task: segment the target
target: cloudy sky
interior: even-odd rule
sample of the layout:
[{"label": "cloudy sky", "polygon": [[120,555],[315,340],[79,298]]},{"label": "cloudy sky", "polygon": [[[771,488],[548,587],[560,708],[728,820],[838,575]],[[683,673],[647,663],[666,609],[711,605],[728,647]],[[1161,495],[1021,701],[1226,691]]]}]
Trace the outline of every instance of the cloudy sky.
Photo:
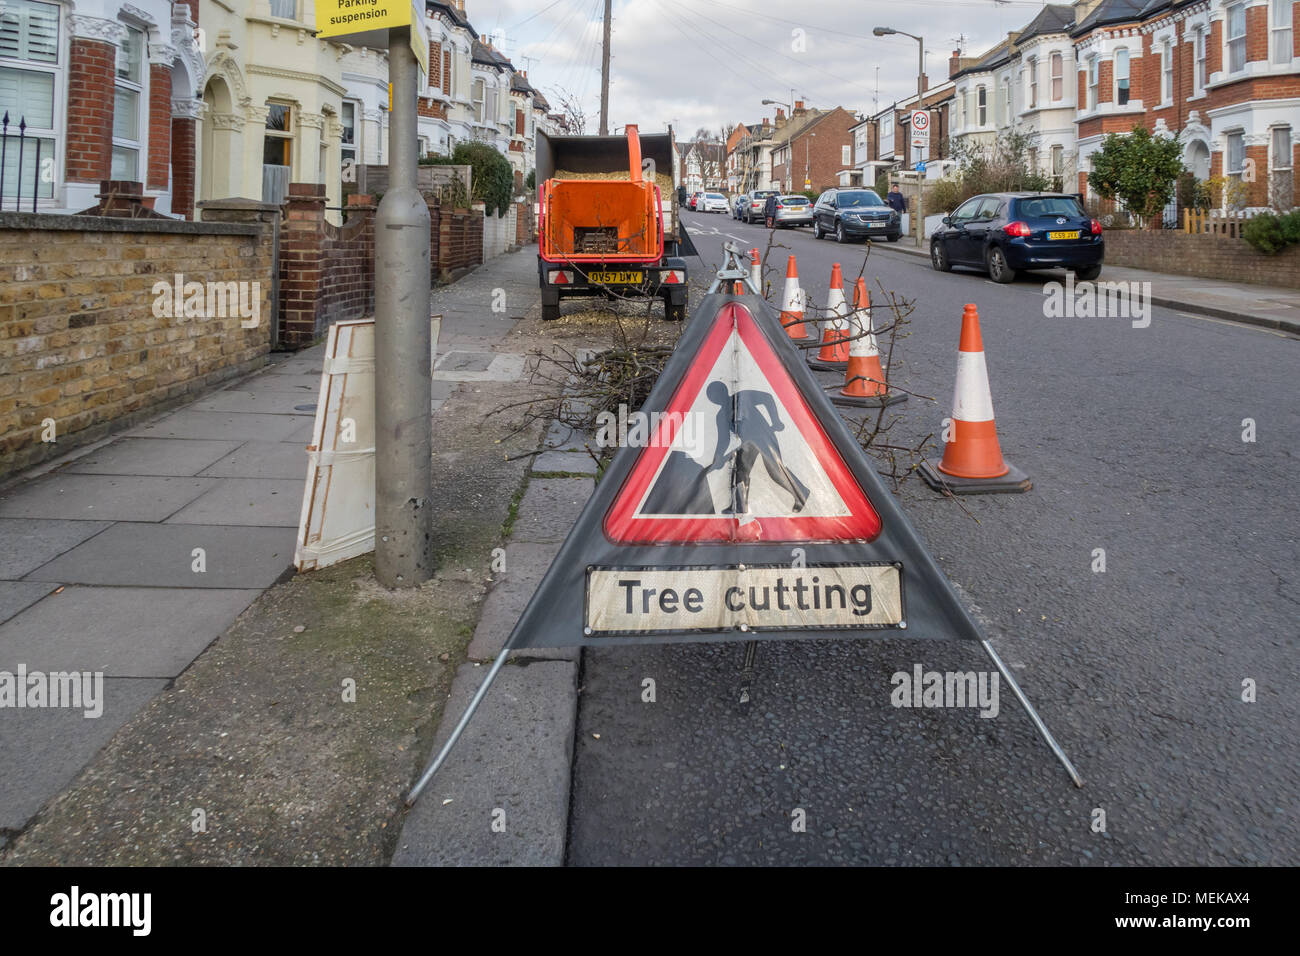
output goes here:
[{"label": "cloudy sky", "polygon": [[[963,33],[966,55],[982,52],[1013,30],[1023,28],[1043,7],[1039,0],[741,0],[613,0],[611,128],[635,121],[644,130],[661,129],[671,121],[682,136],[689,136],[700,126],[716,129],[724,122],[753,122],[775,109],[761,105],[762,98],[789,101],[791,90],[809,105],[826,109],[838,105],[855,112],[871,112],[877,96],[881,107],[915,90],[917,48],[914,40],[901,36],[874,38],[872,26],[888,26],[924,37],[928,72],[932,85],[947,79],[947,59]],[[582,103],[595,133],[599,111],[602,0],[466,0],[467,12],[479,33],[495,35],[518,69],[523,68],[556,106],[558,91],[567,90]]]}]

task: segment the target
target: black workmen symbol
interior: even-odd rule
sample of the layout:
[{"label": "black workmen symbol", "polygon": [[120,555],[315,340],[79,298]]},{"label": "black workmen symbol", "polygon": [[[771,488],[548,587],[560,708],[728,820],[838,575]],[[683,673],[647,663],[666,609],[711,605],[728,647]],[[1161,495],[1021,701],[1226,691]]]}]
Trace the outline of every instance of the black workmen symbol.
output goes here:
[{"label": "black workmen symbol", "polygon": [[784,463],[776,433],[785,428],[776,401],[766,392],[749,389],[739,390],[732,394],[724,382],[714,381],[708,387],[706,393],[710,401],[719,406],[716,420],[718,439],[713,461],[706,471],[718,470],[733,460],[731,478],[732,506],[724,510],[726,514],[743,515],[748,513],[750,482],[753,467],[761,460],[768,476],[793,497],[793,512],[798,513],[806,504],[810,491],[790,470]]}]

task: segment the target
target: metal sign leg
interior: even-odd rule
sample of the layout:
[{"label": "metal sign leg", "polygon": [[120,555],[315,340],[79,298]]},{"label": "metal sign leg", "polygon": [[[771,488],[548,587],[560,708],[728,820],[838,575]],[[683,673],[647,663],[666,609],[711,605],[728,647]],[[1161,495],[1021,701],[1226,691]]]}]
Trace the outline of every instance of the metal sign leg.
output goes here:
[{"label": "metal sign leg", "polygon": [[742,704],[748,704],[751,700],[750,690],[758,645],[757,641],[752,640],[746,643],[742,667],[739,701]]},{"label": "metal sign leg", "polygon": [[410,792],[404,804],[409,808],[414,805],[422,791],[445,761],[503,666],[510,650],[508,646],[503,648],[494,661],[484,680],[471,700],[460,720],[436,757],[429,765]]},{"label": "metal sign leg", "polygon": [[996,652],[987,639],[982,639],[981,644],[988,655],[996,665],[1004,678],[1010,685],[1017,699],[1041,735],[1070,775],[1076,787],[1083,787],[1083,780],[1071,762],[1032,705],[1005,664]]}]

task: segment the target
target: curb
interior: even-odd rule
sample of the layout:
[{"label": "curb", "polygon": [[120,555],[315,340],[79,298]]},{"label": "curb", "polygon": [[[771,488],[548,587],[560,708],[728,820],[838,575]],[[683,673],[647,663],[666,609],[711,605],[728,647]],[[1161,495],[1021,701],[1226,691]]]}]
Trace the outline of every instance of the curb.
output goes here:
[{"label": "curb", "polygon": [[[1300,336],[1300,323],[1287,320],[1247,314],[1211,307],[1188,301],[1152,295],[1151,304],[1188,313],[1235,322],[1240,324],[1271,329]],[[899,244],[873,244],[873,253],[877,247],[882,251],[891,252],[928,260],[929,256],[926,252],[912,248],[901,247],[901,239]]]}]

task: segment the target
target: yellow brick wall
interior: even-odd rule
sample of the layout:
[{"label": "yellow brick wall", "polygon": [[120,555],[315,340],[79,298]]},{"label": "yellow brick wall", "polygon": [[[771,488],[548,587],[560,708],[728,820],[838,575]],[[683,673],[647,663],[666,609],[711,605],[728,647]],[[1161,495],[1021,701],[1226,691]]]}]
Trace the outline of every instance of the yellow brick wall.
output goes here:
[{"label": "yellow brick wall", "polygon": [[[272,299],[271,241],[253,226],[182,224],[186,231],[155,231],[178,227],[118,220],[112,228],[37,228],[38,217],[0,216],[0,477],[106,435],[113,427],[142,419],[221,379],[238,375],[266,361],[276,316]],[[260,326],[243,330],[238,314],[208,318],[155,317],[155,282],[173,283],[177,272],[188,282],[260,282]],[[42,442],[43,421],[54,419],[57,442]]]}]

